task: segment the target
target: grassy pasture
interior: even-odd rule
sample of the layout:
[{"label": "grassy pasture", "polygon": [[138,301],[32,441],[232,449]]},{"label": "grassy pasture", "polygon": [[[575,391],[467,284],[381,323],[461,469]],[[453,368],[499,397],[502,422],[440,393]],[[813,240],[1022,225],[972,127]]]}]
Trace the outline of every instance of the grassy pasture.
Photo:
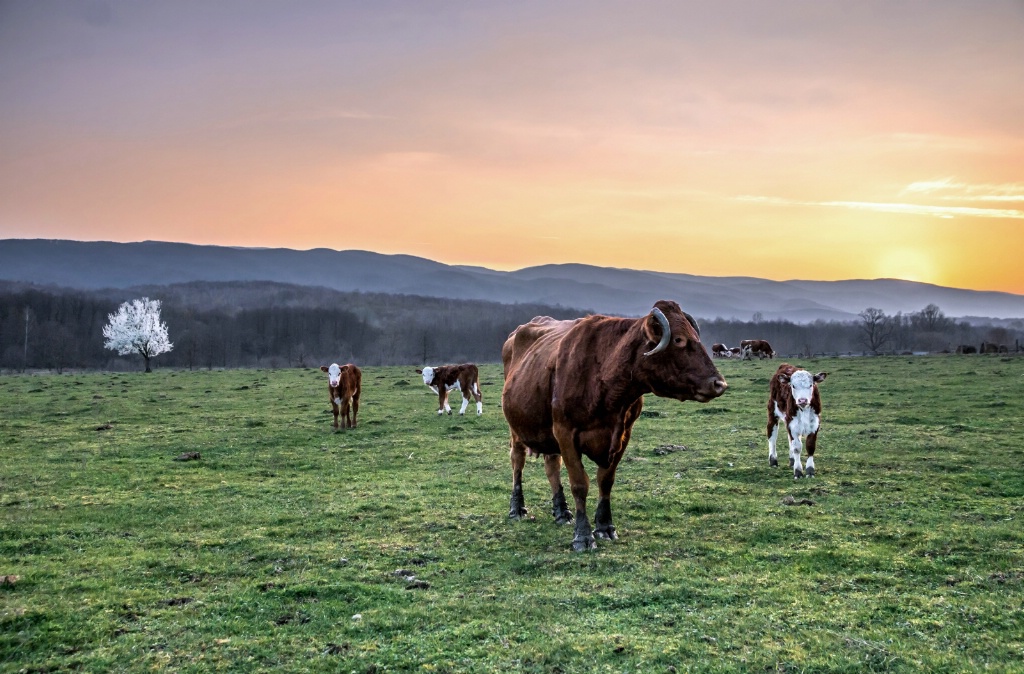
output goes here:
[{"label": "grassy pasture", "polygon": [[[324,374],[311,370],[0,376],[0,576],[19,576],[0,585],[0,672],[88,671],[563,672],[903,672],[1024,671],[1024,358],[938,356],[807,360],[799,364],[831,374],[821,387],[825,408],[814,479],[794,481],[788,468],[768,469],[764,403],[775,362],[718,362],[732,388],[710,404],[678,403],[649,396],[612,496],[619,539],[585,555],[571,552],[572,528],[553,525],[541,460],[529,460],[524,485],[533,520],[509,522],[507,432],[498,404],[502,380],[499,365],[483,365],[484,416],[436,417],[436,399],[411,368],[366,368],[358,429],[333,433]],[[173,461],[190,450],[202,454],[198,461]]]}]

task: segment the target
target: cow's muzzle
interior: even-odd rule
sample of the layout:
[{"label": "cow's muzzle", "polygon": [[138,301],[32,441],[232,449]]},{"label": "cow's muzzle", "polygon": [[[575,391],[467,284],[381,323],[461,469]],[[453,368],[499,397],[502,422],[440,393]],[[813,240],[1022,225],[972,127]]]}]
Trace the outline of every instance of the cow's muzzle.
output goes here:
[{"label": "cow's muzzle", "polygon": [[707,402],[722,395],[727,390],[728,386],[727,382],[723,379],[719,377],[713,377],[706,381],[704,386],[696,393],[695,398],[698,402]]}]

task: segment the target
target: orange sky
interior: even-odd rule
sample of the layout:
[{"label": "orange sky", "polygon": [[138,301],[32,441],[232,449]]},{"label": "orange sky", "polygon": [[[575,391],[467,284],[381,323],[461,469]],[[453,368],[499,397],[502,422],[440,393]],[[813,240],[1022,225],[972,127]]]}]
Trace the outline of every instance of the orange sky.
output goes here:
[{"label": "orange sky", "polygon": [[898,277],[952,286],[1024,293],[1024,39],[1024,2],[927,2],[472,2],[48,2],[0,3],[0,237],[128,241],[159,240],[261,247],[363,249],[508,270],[544,263],[572,262],[706,275],[817,279]]}]

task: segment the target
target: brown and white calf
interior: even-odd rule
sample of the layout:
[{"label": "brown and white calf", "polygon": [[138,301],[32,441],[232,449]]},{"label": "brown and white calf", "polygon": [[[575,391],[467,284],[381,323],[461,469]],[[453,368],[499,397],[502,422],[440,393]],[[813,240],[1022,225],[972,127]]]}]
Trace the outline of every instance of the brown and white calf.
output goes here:
[{"label": "brown and white calf", "polygon": [[768,420],[767,431],[769,450],[769,466],[778,466],[776,447],[779,424],[784,425],[788,434],[790,465],[794,471],[794,478],[804,477],[805,472],[801,462],[802,437],[805,439],[807,453],[806,475],[811,478],[815,472],[814,457],[817,433],[820,427],[821,402],[817,384],[827,377],[826,371],[814,374],[784,362],[777,370],[771,381],[767,409]]},{"label": "brown and white calf", "polygon": [[711,356],[716,357],[725,357],[727,358],[732,356],[732,353],[729,347],[721,343],[714,343],[712,346]]},{"label": "brown and white calf", "polygon": [[438,416],[446,411],[451,416],[452,410],[448,403],[448,392],[452,390],[459,390],[464,398],[459,414],[464,415],[471,398],[475,399],[478,415],[482,414],[482,394],[480,390],[478,368],[472,362],[459,365],[447,365],[417,369],[417,373],[422,375],[424,383],[439,396]]},{"label": "brown and white calf", "polygon": [[339,429],[339,415],[344,417],[346,428],[355,428],[361,390],[361,370],[353,364],[347,364],[343,366],[333,363],[329,366],[321,366],[321,371],[328,374],[329,393],[334,419],[333,425],[334,429]]}]

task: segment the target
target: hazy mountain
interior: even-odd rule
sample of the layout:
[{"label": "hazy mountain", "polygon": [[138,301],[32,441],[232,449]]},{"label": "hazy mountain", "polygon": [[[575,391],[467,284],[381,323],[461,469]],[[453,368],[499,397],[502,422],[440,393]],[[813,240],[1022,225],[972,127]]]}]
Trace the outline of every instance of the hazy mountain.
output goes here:
[{"label": "hazy mountain", "polygon": [[1024,296],[1007,293],[973,291],[891,279],[834,281],[775,281],[746,277],[713,277],[567,264],[546,265],[505,272],[470,266],[452,266],[413,256],[354,251],[241,248],[157,242],[124,243],[13,239],[0,240],[0,280],[46,284],[79,289],[122,288],[202,281],[270,281],[343,290],[577,307],[604,313],[638,315],[647,311],[656,299],[675,299],[689,312],[699,317],[749,320],[755,312],[767,319],[784,318],[800,323],[821,319],[851,320],[866,307],[877,307],[888,313],[917,311],[934,302],[950,317],[1024,318]]}]

